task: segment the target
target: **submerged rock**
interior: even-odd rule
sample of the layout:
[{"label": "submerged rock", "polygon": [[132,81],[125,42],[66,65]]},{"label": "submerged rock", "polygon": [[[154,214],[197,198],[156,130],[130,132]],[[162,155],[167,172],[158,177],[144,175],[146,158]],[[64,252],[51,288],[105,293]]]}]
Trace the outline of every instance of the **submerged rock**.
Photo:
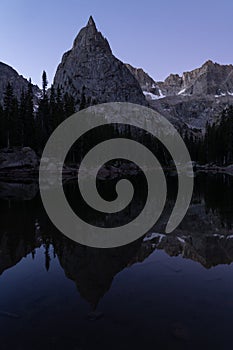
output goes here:
[{"label": "submerged rock", "polygon": [[21,201],[28,200],[32,200],[36,195],[39,189],[38,184],[37,182],[27,183],[13,183],[7,182],[3,181],[5,182],[0,182],[0,199],[8,200]]}]

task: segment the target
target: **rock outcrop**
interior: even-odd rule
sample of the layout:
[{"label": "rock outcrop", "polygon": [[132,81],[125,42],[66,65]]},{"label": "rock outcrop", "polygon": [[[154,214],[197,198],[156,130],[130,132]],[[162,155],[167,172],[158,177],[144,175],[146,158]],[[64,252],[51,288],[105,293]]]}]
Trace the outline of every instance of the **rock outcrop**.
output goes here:
[{"label": "rock outcrop", "polygon": [[181,77],[177,74],[170,74],[165,80],[164,82],[158,82],[158,84],[162,92],[164,97],[167,96],[173,96],[179,94],[182,89],[182,77]]},{"label": "rock outcrop", "polygon": [[182,125],[182,123],[186,124],[187,128],[194,131],[194,129],[205,130],[206,124],[207,122],[211,123],[215,121],[219,120],[219,116],[223,110],[225,108],[233,104],[233,96],[228,95],[224,96],[216,97],[213,95],[189,95],[185,96],[179,95],[173,96],[168,96],[164,98],[149,101],[151,107],[165,116],[172,122],[179,123]]},{"label": "rock outcrop", "polygon": [[55,88],[59,86],[63,95],[66,91],[75,98],[76,106],[85,105],[108,102],[129,102],[146,105],[146,101],[142,91],[138,82],[125,65],[113,55],[107,39],[98,31],[92,17],[91,16],[85,28],[83,27],[74,41],[72,49],[64,54],[62,60],[57,69],[54,79],[54,84]]},{"label": "rock outcrop", "polygon": [[190,72],[184,72],[182,77],[176,76],[176,84],[172,84],[170,80],[167,78],[164,83],[158,83],[162,91],[167,97],[160,101],[152,101],[153,108],[165,110],[168,113],[177,119],[186,123],[189,128],[199,128],[204,130],[207,122],[211,123],[217,120],[223,109],[233,104],[233,65],[220,65],[209,60],[200,67]]},{"label": "rock outcrop", "polygon": [[[28,177],[26,178],[26,182],[11,182],[13,181],[7,182],[5,178],[4,181],[1,181],[1,173],[0,175],[0,200],[4,200],[23,201],[29,201],[36,197],[37,194],[39,190],[39,187],[37,181],[31,182],[30,183]],[[18,177],[14,177],[14,181],[16,181]]]},{"label": "rock outcrop", "polygon": [[214,95],[218,96],[233,95],[233,65],[221,65],[208,60],[199,68],[193,70],[189,72],[184,72],[182,76],[172,74],[163,82],[159,82],[157,83],[161,90],[165,96],[184,95]]},{"label": "rock outcrop", "polygon": [[0,170],[15,169],[29,168],[34,169],[38,166],[39,162],[39,159],[36,154],[32,149],[28,147],[18,148],[14,147],[16,148],[9,148],[1,149],[0,152]]},{"label": "rock outcrop", "polygon": [[[125,64],[126,66],[138,81],[145,96],[149,98],[155,98],[162,97],[162,93],[157,83],[141,68],[135,68],[129,64]],[[152,96],[155,95],[154,97]]]},{"label": "rock outcrop", "polygon": [[159,97],[176,96],[178,95],[183,96],[190,96],[194,95],[203,96],[209,95],[217,97],[226,96],[233,96],[233,65],[220,65],[209,60],[200,67],[189,72],[184,72],[181,77],[177,74],[171,74],[163,81],[157,82],[140,68],[135,68],[128,64],[125,64],[138,81],[143,91],[151,92]]},{"label": "rock outcrop", "polygon": [[216,120],[223,109],[233,104],[233,65],[220,65],[209,60],[200,67],[189,72],[184,72],[181,77],[177,74],[171,74],[162,82],[156,82],[141,69],[129,67],[132,73],[138,81],[151,107],[164,115],[174,123],[185,123],[188,128],[204,130],[207,122],[211,123]]}]

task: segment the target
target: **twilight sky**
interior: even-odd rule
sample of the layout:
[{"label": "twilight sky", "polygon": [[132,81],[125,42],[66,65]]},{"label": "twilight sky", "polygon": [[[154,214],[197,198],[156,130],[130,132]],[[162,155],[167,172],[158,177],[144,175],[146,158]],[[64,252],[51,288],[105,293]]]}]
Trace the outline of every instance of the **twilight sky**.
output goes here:
[{"label": "twilight sky", "polygon": [[215,62],[226,64],[233,63],[233,48],[232,44],[233,34],[233,0],[197,0],[193,1],[175,0],[116,0],[0,0],[0,60],[10,65],[27,78],[31,77],[33,82],[40,85],[42,71],[46,70],[50,84],[52,82],[56,68],[64,52],[71,48],[74,39],[81,28],[85,25],[90,15],[94,17],[97,27],[108,40],[115,56],[123,61],[131,64],[136,67],[141,67],[156,80],[162,80],[171,73],[179,73],[196,68],[203,64],[206,60],[211,59]]}]

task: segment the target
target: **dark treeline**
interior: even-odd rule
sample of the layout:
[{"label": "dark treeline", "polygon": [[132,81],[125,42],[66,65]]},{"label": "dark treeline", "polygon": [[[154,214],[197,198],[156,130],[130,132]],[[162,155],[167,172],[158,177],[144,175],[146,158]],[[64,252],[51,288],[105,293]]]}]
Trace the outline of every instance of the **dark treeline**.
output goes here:
[{"label": "dark treeline", "polygon": [[39,153],[41,153],[47,140],[55,128],[66,118],[75,112],[75,101],[70,95],[66,94],[63,97],[59,88],[55,90],[53,86],[51,87],[49,96],[47,92],[47,80],[46,73],[43,71],[42,82],[42,91],[41,95],[36,102],[33,93],[33,86],[30,80],[26,91],[22,91],[20,99],[18,101],[14,93],[13,87],[9,82],[4,93],[3,106],[0,105],[0,148],[8,147],[26,146],[30,147]]},{"label": "dark treeline", "polygon": [[[89,101],[85,94],[85,87],[83,87],[80,100],[76,102],[73,97],[67,94],[62,95],[60,88],[51,87],[48,95],[47,87],[48,83],[45,71],[43,72],[42,79],[42,89],[41,96],[36,99],[33,93],[33,86],[30,80],[26,91],[22,91],[19,101],[14,94],[13,86],[9,83],[6,87],[4,94],[3,105],[0,105],[0,148],[21,147],[30,147],[35,150],[38,154],[41,154],[48,139],[51,134],[60,123],[75,112],[75,106],[79,105],[79,110],[87,107],[91,104],[96,104],[96,101]],[[205,135],[196,134],[179,130],[189,150],[192,160],[201,164],[213,163],[221,165],[227,165],[233,163],[233,107],[229,107],[223,111],[218,122],[206,125],[206,131]],[[164,148],[146,135],[144,136],[139,132],[125,128],[124,135],[120,135],[118,130],[114,127],[109,129],[103,128],[89,138],[88,143],[97,143],[105,139],[113,137],[123,137],[136,138],[147,146],[159,156],[162,164],[169,164],[170,160]],[[70,161],[79,161],[82,156],[82,151],[90,146],[83,141],[78,145],[72,147],[72,151],[68,157]]]},{"label": "dark treeline", "polygon": [[211,124],[207,123],[206,127],[206,131],[204,136],[194,136],[187,133],[182,136],[189,150],[192,160],[202,164],[212,163],[224,166],[228,165],[233,163],[233,105],[223,110],[218,121]]},{"label": "dark treeline", "polygon": [[221,115],[221,119],[219,124],[214,123],[212,126],[207,124],[206,139],[206,148],[207,158],[210,162],[214,162],[218,163],[222,165],[227,165],[233,162],[233,106],[231,106],[224,110]]}]

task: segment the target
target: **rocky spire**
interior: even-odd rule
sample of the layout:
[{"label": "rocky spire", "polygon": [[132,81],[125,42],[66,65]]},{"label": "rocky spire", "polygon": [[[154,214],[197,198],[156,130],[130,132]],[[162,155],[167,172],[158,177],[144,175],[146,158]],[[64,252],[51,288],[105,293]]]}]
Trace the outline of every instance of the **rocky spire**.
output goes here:
[{"label": "rocky spire", "polygon": [[116,58],[112,53],[109,43],[97,29],[94,21],[91,15],[88,21],[87,25],[81,29],[74,42],[72,49],[63,55],[62,61],[57,70],[54,80],[55,89],[59,84],[62,94],[66,92],[73,96],[78,106],[84,94],[87,104],[101,103],[106,102],[122,102],[126,101],[141,104],[146,104],[145,98],[138,82],[123,63]]},{"label": "rocky spire", "polygon": [[98,51],[102,51],[106,52],[111,53],[111,50],[108,42],[97,29],[94,20],[92,16],[90,16],[86,26],[83,28],[81,30],[78,34],[74,41],[73,48],[79,50],[83,49],[87,52],[92,52],[97,50]]},{"label": "rocky spire", "polygon": [[96,29],[96,26],[94,20],[92,16],[90,16],[88,21],[87,26],[94,26]]}]

